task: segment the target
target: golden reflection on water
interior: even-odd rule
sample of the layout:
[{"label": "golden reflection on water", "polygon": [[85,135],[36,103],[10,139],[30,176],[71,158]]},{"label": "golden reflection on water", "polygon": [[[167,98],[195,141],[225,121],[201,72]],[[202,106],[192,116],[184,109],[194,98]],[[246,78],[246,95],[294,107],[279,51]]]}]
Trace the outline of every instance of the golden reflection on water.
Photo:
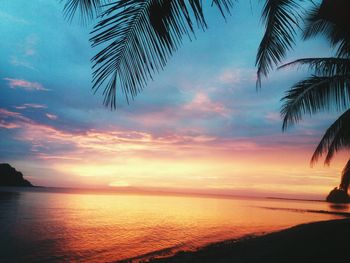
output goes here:
[{"label": "golden reflection on water", "polygon": [[[292,209],[317,210],[326,210],[333,209],[322,202],[310,202],[243,198],[231,199],[181,196],[139,195],[121,194],[115,195],[58,193],[29,193],[24,193],[15,213],[26,215],[27,220],[18,221],[16,228],[16,242],[26,247],[33,246],[30,253],[20,258],[26,262],[45,261],[109,262],[138,256],[157,251],[169,253],[182,249],[194,249],[209,243],[254,234],[259,234],[284,228],[301,223],[338,218],[337,216],[326,214],[296,212]],[[285,210],[275,210],[280,207]]]},{"label": "golden reflection on water", "polygon": [[[248,234],[272,231],[300,223],[335,218],[331,215],[298,213],[289,211],[272,210],[260,208],[269,206],[278,207],[296,207],[294,202],[248,199],[219,199],[195,197],[168,196],[124,195],[52,194],[50,197],[56,209],[52,209],[50,217],[55,218],[57,224],[64,226],[62,248],[67,254],[82,256],[86,255],[89,259],[103,262],[128,258],[167,248],[180,249],[192,249],[211,242],[219,241],[229,238],[233,238]],[[315,203],[311,206],[315,210]]]}]

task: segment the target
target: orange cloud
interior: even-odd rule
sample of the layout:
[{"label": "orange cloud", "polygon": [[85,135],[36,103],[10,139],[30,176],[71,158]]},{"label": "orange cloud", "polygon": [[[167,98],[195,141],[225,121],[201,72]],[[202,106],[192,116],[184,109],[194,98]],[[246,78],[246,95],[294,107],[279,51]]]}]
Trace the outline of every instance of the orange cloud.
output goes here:
[{"label": "orange cloud", "polygon": [[[341,163],[337,163],[329,170],[325,172],[322,168],[310,169],[308,163],[310,153],[307,149],[286,147],[278,149],[271,146],[263,146],[248,140],[226,140],[213,137],[197,135],[171,134],[157,137],[149,133],[133,131],[117,130],[90,130],[83,132],[68,132],[50,126],[34,123],[25,123],[22,131],[18,138],[30,143],[39,151],[33,152],[38,158],[50,163],[55,170],[61,173],[69,174],[75,178],[84,177],[83,182],[95,183],[101,181],[111,186],[145,186],[189,188],[199,188],[209,190],[250,189],[262,191],[282,191],[292,193],[308,189],[310,192],[317,193],[337,184]],[[60,153],[55,151],[56,145],[68,145],[73,147]],[[326,172],[335,175],[326,177]],[[47,153],[42,153],[39,149],[44,149]]]},{"label": "orange cloud", "polygon": [[[332,187],[338,184],[339,176],[346,156],[341,156],[334,162],[330,168],[316,167],[311,169],[308,162],[312,151],[309,137],[305,137],[305,143],[292,143],[297,138],[281,137],[264,137],[236,139],[228,139],[205,135],[197,132],[176,131],[157,135],[147,132],[127,130],[118,128],[100,129],[90,129],[80,132],[63,130],[56,127],[35,122],[18,113],[0,109],[0,117],[11,118],[11,122],[1,123],[9,128],[18,128],[15,139],[24,141],[32,145],[32,156],[50,166],[56,173],[65,175],[77,185],[99,185],[119,187],[124,186],[199,189],[215,192],[219,191],[223,192],[247,189],[251,191],[264,191],[290,193],[311,193],[323,195]],[[65,176],[56,180],[65,180]]]}]

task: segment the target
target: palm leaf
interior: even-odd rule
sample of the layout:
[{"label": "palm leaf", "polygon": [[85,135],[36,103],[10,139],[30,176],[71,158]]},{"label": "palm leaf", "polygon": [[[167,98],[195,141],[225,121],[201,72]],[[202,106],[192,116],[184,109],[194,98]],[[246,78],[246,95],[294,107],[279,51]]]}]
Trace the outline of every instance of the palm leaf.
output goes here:
[{"label": "palm leaf", "polygon": [[342,114],[327,130],[317,147],[311,159],[311,164],[316,163],[319,158],[325,153],[327,153],[325,160],[325,164],[329,164],[334,155],[339,149],[350,146],[350,110],[348,110]]},{"label": "palm leaf", "polygon": [[313,76],[305,80],[303,80],[297,83],[288,91],[286,96],[281,99],[284,103],[281,110],[281,114],[283,118],[283,123],[282,130],[285,130],[289,126],[300,120],[303,114],[307,113],[312,114],[322,110],[328,110],[332,109],[341,110],[348,108],[350,104],[350,74],[345,75],[325,76]]},{"label": "palm leaf", "polygon": [[291,49],[295,43],[296,29],[300,26],[298,25],[300,18],[299,12],[301,11],[300,1],[292,0],[266,0],[263,10],[262,16],[263,22],[265,25],[265,33],[259,46],[256,58],[256,66],[258,67],[257,74],[257,87],[261,87],[261,80],[262,76],[267,76],[270,70],[282,60],[285,56],[287,51]]},{"label": "palm leaf", "polygon": [[309,67],[309,70],[313,70],[316,75],[328,76],[339,75],[345,75],[350,73],[350,59],[341,58],[333,57],[328,57],[324,58],[305,58],[296,60],[289,63],[287,63],[277,68],[280,69],[296,66],[300,67],[305,66],[305,65]]},{"label": "palm leaf", "polygon": [[303,39],[308,39],[317,35],[322,34],[327,37],[327,38],[334,47],[337,47],[337,56],[341,57],[345,57],[349,58],[350,54],[350,17],[348,13],[350,8],[350,1],[346,0],[323,0],[321,4],[317,5],[313,8],[311,8],[305,20],[306,22],[305,28],[303,34]]},{"label": "palm leaf", "polygon": [[[101,20],[95,27],[91,41],[93,47],[103,47],[92,59],[93,63],[93,88],[96,92],[101,86],[105,85],[103,93],[105,97],[104,104],[116,109],[116,94],[118,88],[123,92],[128,102],[132,99],[144,88],[155,73],[163,69],[171,55],[176,51],[182,42],[183,37],[187,36],[191,39],[194,35],[194,23],[203,30],[207,27],[203,12],[202,0],[147,0],[143,1],[133,0],[120,0],[108,5],[106,11],[102,13]],[[222,13],[229,10],[232,4],[232,0],[217,0],[212,2]]]},{"label": "palm leaf", "polygon": [[342,172],[341,182],[340,185],[340,189],[341,189],[347,192],[348,188],[349,188],[350,180],[350,159],[345,166]]},{"label": "palm leaf", "polygon": [[[70,22],[76,14],[79,13],[82,23],[85,23],[97,17],[101,11],[103,6],[107,3],[111,1],[112,0],[66,0],[63,11],[65,16]],[[63,0],[61,0],[62,3]]]}]

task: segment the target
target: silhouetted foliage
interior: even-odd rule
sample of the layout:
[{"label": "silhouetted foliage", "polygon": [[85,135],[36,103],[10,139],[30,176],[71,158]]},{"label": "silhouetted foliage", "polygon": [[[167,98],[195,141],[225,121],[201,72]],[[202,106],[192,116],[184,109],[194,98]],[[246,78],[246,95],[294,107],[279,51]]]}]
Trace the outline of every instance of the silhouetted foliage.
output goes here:
[{"label": "silhouetted foliage", "polygon": [[[68,0],[64,9],[66,16],[71,18],[78,9],[82,17],[87,20],[98,14],[98,21],[93,30],[91,40],[92,46],[103,48],[92,58],[93,68],[93,88],[95,92],[103,86],[104,104],[112,109],[116,108],[116,98],[119,90],[123,93],[128,102],[132,99],[144,88],[155,73],[161,71],[166,65],[168,60],[181,44],[185,35],[190,39],[194,37],[195,27],[203,30],[208,27],[203,13],[204,3],[200,0],[121,0],[117,1],[87,0]],[[228,14],[233,3],[233,0],[213,0],[211,5],[217,7],[222,16]]]},{"label": "silhouetted foliage", "polygon": [[[301,66],[307,65],[314,74],[310,77],[300,81],[293,86],[282,100],[284,103],[281,110],[281,115],[284,117],[282,129],[284,130],[301,119],[304,114],[314,114],[320,111],[328,110],[335,110],[339,112],[345,111],[327,130],[316,149],[311,160],[312,165],[324,154],[326,153],[325,164],[329,165],[335,153],[339,150],[350,147],[350,35],[350,31],[349,27],[350,23],[350,1],[342,0],[323,0],[319,5],[315,5],[308,13],[303,36],[306,39],[319,35],[324,35],[329,41],[330,45],[336,49],[336,56],[328,58],[310,58],[300,59],[284,65],[280,68],[288,67],[296,65]],[[349,187],[350,177],[350,160],[343,170],[339,189],[334,189],[327,200],[336,200],[339,195],[346,194]]]},{"label": "silhouetted foliage", "polygon": [[349,197],[346,191],[342,189],[340,189],[336,187],[330,192],[326,199],[326,201],[333,203],[348,203],[350,201],[349,198]]},{"label": "silhouetted foliage", "polygon": [[256,66],[258,67],[257,74],[257,87],[261,87],[261,76],[267,76],[269,72],[274,66],[278,65],[285,56],[287,51],[291,49],[295,44],[296,29],[298,29],[301,18],[300,12],[302,11],[300,0],[266,0],[265,3],[262,14],[262,19],[265,26],[265,33],[258,49],[256,60]]},{"label": "silhouetted foliage", "polygon": [[4,163],[0,164],[0,186],[33,186],[29,181],[23,178],[23,174],[12,167],[8,164],[7,163]]}]

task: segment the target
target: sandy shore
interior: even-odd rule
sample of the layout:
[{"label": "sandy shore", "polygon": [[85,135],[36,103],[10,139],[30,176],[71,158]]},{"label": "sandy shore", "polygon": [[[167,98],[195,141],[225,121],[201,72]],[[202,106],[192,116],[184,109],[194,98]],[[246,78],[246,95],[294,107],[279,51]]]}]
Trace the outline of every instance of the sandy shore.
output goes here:
[{"label": "sandy shore", "polygon": [[349,250],[350,232],[350,219],[335,220],[299,225],[289,229],[257,237],[248,238],[237,241],[232,240],[210,245],[195,252],[180,252],[173,256],[160,259],[154,259],[148,262],[158,263],[169,262],[202,262],[200,263],[213,262],[217,263],[232,262],[236,263],[245,262],[245,263],[252,262],[293,262],[295,263],[306,262],[310,263],[315,262],[319,263],[322,262],[348,262],[350,258]]}]

